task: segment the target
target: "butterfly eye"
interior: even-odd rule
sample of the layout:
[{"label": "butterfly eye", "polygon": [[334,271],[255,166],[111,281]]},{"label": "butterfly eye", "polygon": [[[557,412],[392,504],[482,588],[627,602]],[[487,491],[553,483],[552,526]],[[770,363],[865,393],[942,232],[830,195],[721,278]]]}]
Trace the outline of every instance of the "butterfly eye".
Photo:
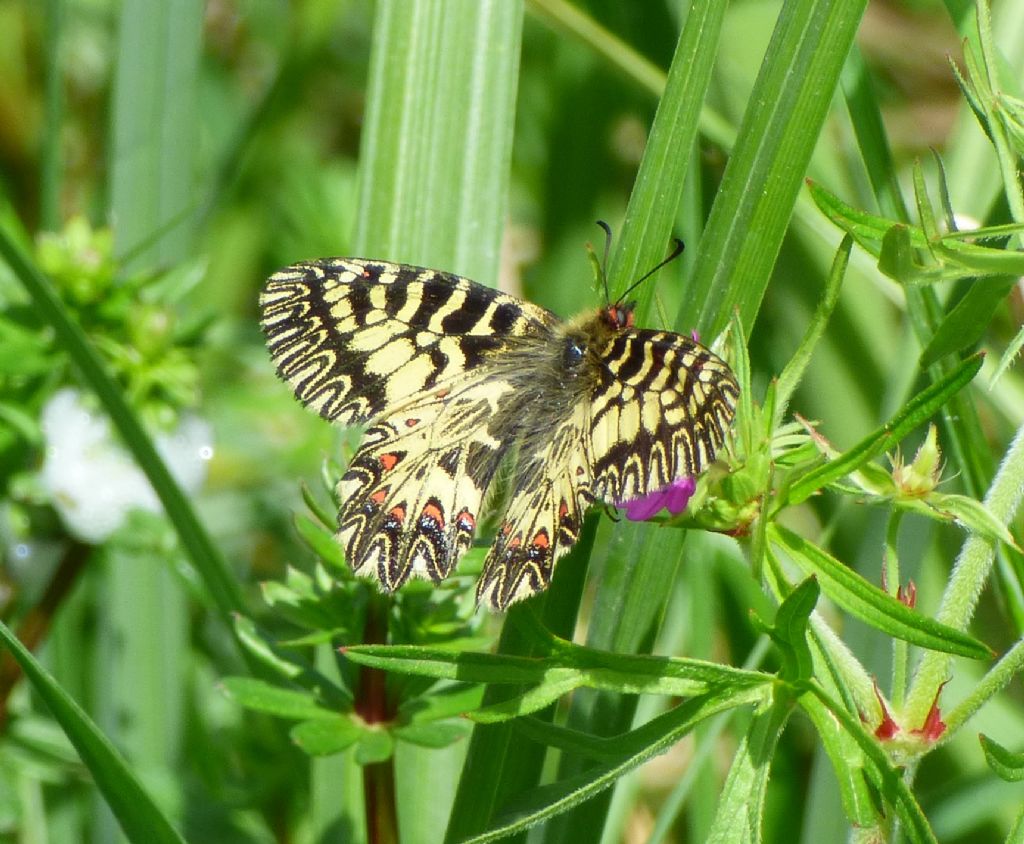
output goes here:
[{"label": "butterfly eye", "polygon": [[568,370],[575,370],[581,365],[584,355],[584,349],[580,342],[574,338],[567,338],[563,353],[563,365]]}]

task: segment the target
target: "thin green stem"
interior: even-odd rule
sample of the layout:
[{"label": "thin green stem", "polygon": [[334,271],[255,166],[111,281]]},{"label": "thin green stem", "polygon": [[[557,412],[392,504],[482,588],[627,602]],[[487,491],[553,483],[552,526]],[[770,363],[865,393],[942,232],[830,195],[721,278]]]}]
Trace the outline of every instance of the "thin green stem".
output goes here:
[{"label": "thin green stem", "polygon": [[[898,543],[899,529],[902,522],[903,511],[898,508],[892,508],[887,528],[884,561],[885,589],[891,596],[898,597],[900,593],[900,569],[898,553]],[[906,688],[908,647],[906,641],[899,639],[893,639],[893,651],[892,682],[890,690],[890,698],[893,705],[897,710],[901,707]]]},{"label": "thin green stem", "polygon": [[[995,542],[979,533],[971,533],[966,540],[957,559],[936,618],[940,622],[961,630],[966,629],[973,615],[980,594],[988,579],[994,557]],[[1024,492],[1024,425],[1018,430],[983,502],[996,519],[1007,524],[1017,510]],[[915,675],[908,698],[907,720],[914,723],[924,718],[940,685],[948,678],[952,658],[947,654],[930,650],[923,658]]]}]

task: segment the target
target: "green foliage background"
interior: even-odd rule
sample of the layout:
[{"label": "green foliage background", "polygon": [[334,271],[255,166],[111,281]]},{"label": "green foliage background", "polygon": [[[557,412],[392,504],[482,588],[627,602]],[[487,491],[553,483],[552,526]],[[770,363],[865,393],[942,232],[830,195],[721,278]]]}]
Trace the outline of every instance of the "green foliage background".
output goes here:
[{"label": "green foliage background", "polygon": [[[993,568],[949,578],[967,531],[884,493],[894,441],[865,439],[933,386],[968,380],[975,348],[989,352],[972,387],[948,390],[908,423],[902,453],[909,462],[931,417],[939,424],[946,492],[983,499],[1024,415],[1021,375],[1011,366],[993,378],[1021,323],[1019,232],[1011,228],[965,250],[938,237],[943,179],[962,228],[1024,222],[1020,182],[1024,7],[999,4],[985,53],[971,2],[814,0],[677,3],[440,0],[300,2],[53,0],[0,4],[0,469],[4,491],[1,618],[40,658],[17,652],[28,683],[5,661],[0,766],[0,833],[6,840],[389,841],[427,842],[507,835],[533,841],[1024,840],[1021,679],[1024,593],[1020,552],[975,529],[970,541],[999,548]],[[303,411],[273,375],[257,328],[256,292],[273,269],[306,257],[353,254],[443,267],[510,290],[566,316],[599,303],[582,244],[600,239],[599,217],[620,233],[609,270],[616,291],[663,257],[672,233],[687,241],[686,254],[639,291],[642,322],[715,336],[732,321],[732,354],[748,386],[738,458],[750,470],[772,431],[778,461],[752,499],[766,505],[745,539],[593,518],[580,552],[564,562],[548,597],[503,619],[471,615],[469,576],[436,593],[415,586],[390,605],[348,577],[315,514],[333,508],[325,489],[356,440]],[[138,513],[101,545],[76,539],[62,525],[36,474],[45,454],[41,407],[65,383],[93,392],[158,493],[170,520]],[[165,469],[150,437],[196,410],[214,426],[214,456],[204,491],[187,498]],[[923,724],[937,687],[948,730],[937,746],[876,742],[872,677],[905,727]],[[797,476],[816,454],[800,427],[762,403],[782,371],[790,410],[811,421],[860,476]],[[423,720],[403,711],[400,729],[368,728],[351,718],[377,668],[389,670],[387,696],[429,710]],[[1019,458],[1007,460],[994,518],[1020,535],[1013,490],[1024,482]],[[916,582],[918,614],[901,615],[862,584],[880,584]],[[944,656],[977,653],[979,639],[1003,662]],[[964,69],[971,101],[959,90],[947,53]],[[413,647],[333,652],[366,641]],[[842,227],[858,242],[843,264]],[[985,514],[957,510],[961,523],[981,524]],[[499,652],[467,668],[466,653]],[[670,664],[629,655],[692,657]],[[436,677],[463,680],[439,694]]]}]

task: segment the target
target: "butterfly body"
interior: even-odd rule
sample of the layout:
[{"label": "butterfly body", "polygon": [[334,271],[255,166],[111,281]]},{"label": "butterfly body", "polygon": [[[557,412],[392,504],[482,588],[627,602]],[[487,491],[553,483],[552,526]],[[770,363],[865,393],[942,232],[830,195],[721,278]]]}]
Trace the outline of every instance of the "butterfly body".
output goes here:
[{"label": "butterfly body", "polygon": [[390,592],[414,575],[441,581],[471,545],[486,495],[502,463],[510,464],[508,500],[478,586],[478,600],[500,609],[547,586],[555,563],[576,541],[585,511],[596,500],[619,502],[637,498],[705,468],[725,439],[739,390],[728,366],[699,343],[675,333],[633,328],[631,307],[616,303],[564,322],[542,308],[448,273],[387,262],[337,258],[296,264],[273,275],[261,295],[262,323],[276,368],[302,402],[337,424],[367,424],[364,440],[338,485],[340,507],[338,537],[355,572],[371,574]]}]

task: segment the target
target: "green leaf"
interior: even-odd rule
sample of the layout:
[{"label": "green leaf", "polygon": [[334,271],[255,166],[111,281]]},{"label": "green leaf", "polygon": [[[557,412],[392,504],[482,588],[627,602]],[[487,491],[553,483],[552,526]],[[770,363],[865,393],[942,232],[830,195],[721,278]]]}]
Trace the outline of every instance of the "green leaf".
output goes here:
[{"label": "green leaf", "polygon": [[800,503],[821,488],[853,472],[877,455],[894,448],[905,435],[926,421],[973,379],[981,367],[984,356],[974,355],[963,362],[946,376],[928,386],[903,407],[891,420],[841,456],[805,473],[788,488],[784,499],[778,507]]},{"label": "green leaf", "polygon": [[619,778],[670,747],[693,730],[696,725],[718,712],[749,704],[761,698],[761,692],[749,691],[741,695],[715,694],[698,697],[677,706],[620,738],[624,748],[617,758],[604,764],[587,768],[578,774],[535,789],[522,796],[506,807],[486,832],[467,839],[465,844],[481,844],[514,834],[567,811],[607,789]]},{"label": "green leaf", "polygon": [[716,811],[715,817],[708,840],[709,844],[729,844],[740,841],[758,842],[762,840],[763,814],[771,763],[778,740],[792,710],[792,702],[786,698],[776,701],[756,714],[733,759]]},{"label": "green leaf", "polygon": [[920,501],[899,502],[902,506],[921,505],[914,510],[931,516],[947,519],[954,519],[972,532],[976,532],[990,539],[1002,542],[1016,550],[1020,550],[1006,524],[995,517],[985,504],[967,496],[933,492]]},{"label": "green leaf", "polygon": [[817,683],[811,682],[807,686],[808,691],[822,703],[846,732],[856,743],[868,763],[865,770],[883,798],[892,805],[904,826],[904,832],[910,841],[922,844],[936,844],[936,839],[921,808],[906,782],[903,769],[895,767],[878,741],[866,731],[860,721],[856,719],[838,702],[832,699]]},{"label": "green leaf", "polygon": [[282,648],[250,619],[244,616],[236,616],[234,623],[235,633],[245,650],[261,665],[287,680],[311,691],[319,698],[340,710],[347,710],[352,708],[352,694],[328,678],[299,656]]},{"label": "green leaf", "polygon": [[911,609],[869,582],[820,548],[780,525],[774,524],[769,527],[770,542],[783,550],[804,571],[817,577],[823,591],[831,600],[868,624],[897,638],[934,650],[979,659],[989,659],[993,654],[985,645],[967,634],[925,617]]},{"label": "green leaf", "polygon": [[1017,782],[1024,781],[1024,752],[1013,753],[984,734],[980,734],[979,738],[988,766],[1002,779],[1008,782]]},{"label": "green leaf", "polygon": [[307,754],[313,756],[323,756],[338,753],[353,745],[362,738],[366,728],[351,718],[336,716],[328,719],[320,718],[299,723],[290,730],[289,734],[294,742]]},{"label": "green leaf", "polygon": [[1016,279],[1008,278],[994,283],[974,283],[960,301],[945,315],[919,358],[919,365],[923,370],[946,355],[956,353],[972,347],[979,343],[987,330],[994,314],[1016,283]]},{"label": "green leaf", "polygon": [[690,324],[699,313],[697,327],[703,336],[715,336],[726,324],[734,308],[738,307],[747,331],[753,326],[813,151],[830,106],[840,73],[866,4],[863,0],[795,0],[784,3],[755,85],[698,250],[696,269],[679,312],[681,323]]},{"label": "green leaf", "polygon": [[448,720],[439,722],[435,721],[424,723],[414,723],[398,727],[393,730],[394,737],[398,740],[428,748],[438,748],[447,746],[468,737],[472,729],[472,723],[462,720]]},{"label": "green leaf", "polygon": [[386,761],[393,755],[395,742],[389,730],[381,729],[365,728],[361,733],[355,751],[355,761],[361,765],[369,765]]},{"label": "green leaf", "polygon": [[0,639],[6,645],[39,696],[44,701],[88,768],[98,788],[114,814],[126,837],[132,842],[162,844],[172,842],[183,844],[184,840],[174,829],[132,772],[113,745],[100,731],[80,706],[71,698],[4,624],[0,622]]},{"label": "green leaf", "polygon": [[294,518],[294,523],[298,533],[314,553],[335,572],[339,574],[346,580],[350,580],[353,576],[352,571],[346,562],[343,550],[331,531],[324,527],[321,522],[313,519],[301,513],[295,513]]},{"label": "green leaf", "polygon": [[279,717],[297,720],[311,720],[321,718],[336,718],[339,713],[320,705],[315,695],[309,692],[282,688],[258,679],[249,677],[229,677],[222,680],[222,688],[229,697],[247,708],[268,713]]},{"label": "green leaf", "polygon": [[379,669],[472,683],[527,684],[540,686],[537,693],[542,694],[544,689],[565,689],[586,686],[630,694],[655,693],[685,696],[701,693],[715,686],[750,688],[770,681],[771,676],[694,659],[613,653],[566,643],[550,656],[532,658],[501,654],[458,652],[431,647],[398,645],[365,645],[346,647],[342,653],[354,662]]},{"label": "green leaf", "polygon": [[782,424],[791,398],[802,378],[810,362],[814,349],[824,333],[827,324],[838,301],[842,282],[846,272],[852,247],[852,238],[848,234],[841,243],[837,251],[819,303],[799,345],[779,376],[776,387],[776,402],[773,414],[773,428],[777,428]]},{"label": "green leaf", "polygon": [[780,673],[780,678],[791,681],[806,680],[813,674],[813,663],[807,637],[810,616],[815,607],[820,591],[817,581],[811,576],[791,591],[779,607],[772,630],[772,637],[781,652],[783,664]]}]

